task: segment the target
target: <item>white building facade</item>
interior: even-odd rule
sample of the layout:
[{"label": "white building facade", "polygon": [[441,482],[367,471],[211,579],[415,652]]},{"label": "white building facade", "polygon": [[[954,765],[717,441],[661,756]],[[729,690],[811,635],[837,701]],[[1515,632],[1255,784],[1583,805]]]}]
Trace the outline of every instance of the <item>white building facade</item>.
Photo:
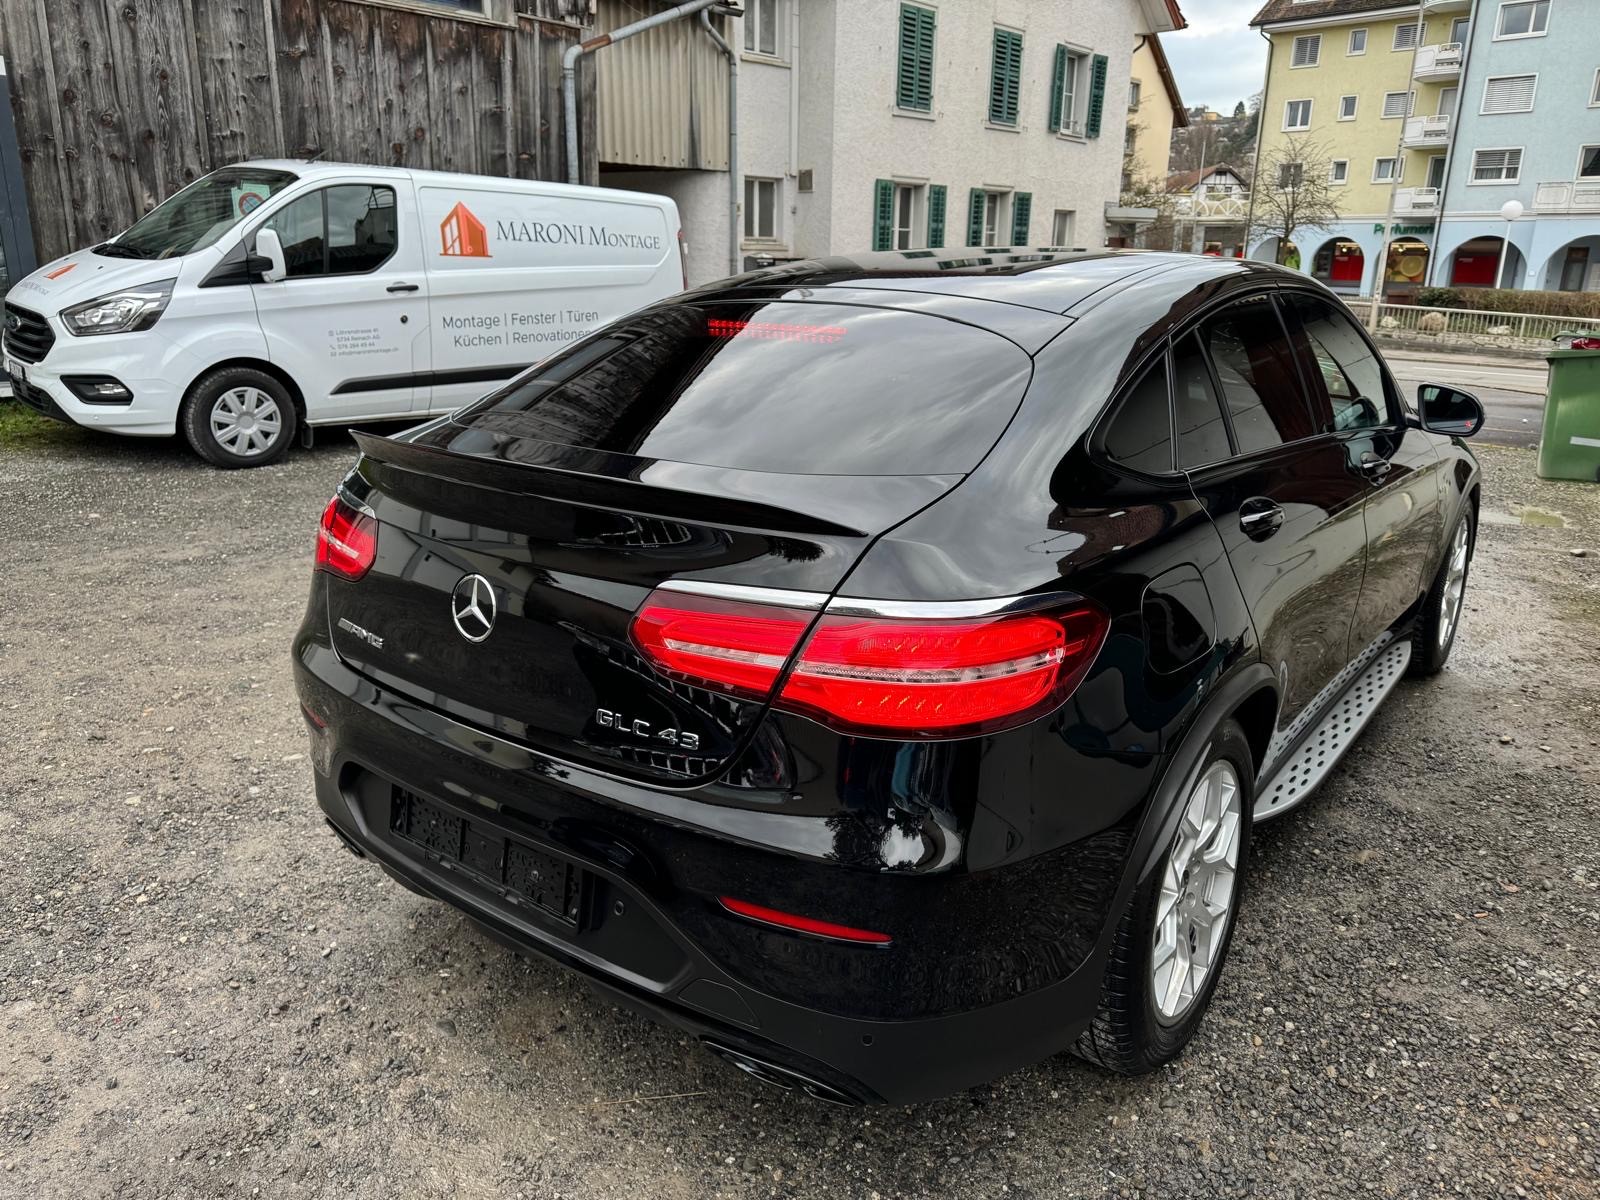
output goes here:
[{"label": "white building facade", "polygon": [[[1119,196],[1132,56],[1144,34],[1183,26],[1171,0],[748,0],[743,17],[731,25],[733,44],[739,49],[738,110],[741,231],[738,266],[871,249],[959,249],[1010,245],[1098,247],[1106,243],[1106,218]],[[601,183],[671,194],[683,213],[691,285],[729,274],[728,177],[725,170],[640,170],[602,161]]]}]

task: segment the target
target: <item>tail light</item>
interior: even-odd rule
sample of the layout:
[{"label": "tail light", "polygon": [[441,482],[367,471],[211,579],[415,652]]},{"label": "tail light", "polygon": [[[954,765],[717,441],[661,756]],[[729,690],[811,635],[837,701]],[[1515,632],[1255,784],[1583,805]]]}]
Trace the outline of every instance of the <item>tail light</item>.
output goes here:
[{"label": "tail light", "polygon": [[317,542],[315,568],[349,580],[358,580],[366,574],[376,558],[377,522],[373,516],[356,508],[337,494],[327,505],[322,515]]},{"label": "tail light", "polygon": [[[1104,640],[1108,621],[1100,609],[1082,602],[1060,610],[959,618],[859,616],[825,612],[657,590],[635,615],[631,634],[641,652],[660,671],[730,694],[765,700],[783,678],[774,706],[806,715],[842,732],[906,739],[951,737],[993,732],[1026,722],[1060,705],[1083,678]],[[803,642],[803,647],[786,678],[783,670]]]}]

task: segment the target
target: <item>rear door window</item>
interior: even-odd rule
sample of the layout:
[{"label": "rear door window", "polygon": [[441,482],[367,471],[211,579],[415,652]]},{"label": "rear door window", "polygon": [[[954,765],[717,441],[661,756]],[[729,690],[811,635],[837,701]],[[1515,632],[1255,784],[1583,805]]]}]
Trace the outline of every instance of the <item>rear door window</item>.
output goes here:
[{"label": "rear door window", "polygon": [[1312,395],[1312,403],[1324,433],[1373,428],[1385,424],[1388,407],[1384,373],[1376,354],[1351,319],[1331,301],[1297,292],[1283,296],[1295,352]]},{"label": "rear door window", "polygon": [[836,304],[779,301],[665,305],[625,319],[567,350],[455,417],[458,422],[493,432],[610,452],[753,471],[815,475],[960,474],[974,468],[1001,435],[1024,395],[1031,373],[1031,359],[1014,343],[979,328],[923,314]]},{"label": "rear door window", "polygon": [[1207,363],[1196,334],[1192,333],[1177,340],[1173,347],[1173,377],[1172,381],[1178,466],[1183,469],[1193,469],[1226,460],[1232,453],[1227,427]]},{"label": "rear door window", "polygon": [[1138,382],[1129,390],[1108,427],[1105,438],[1105,451],[1116,461],[1135,470],[1153,474],[1167,473],[1173,470],[1173,459],[1166,359],[1164,354],[1145,370]]},{"label": "rear door window", "polygon": [[1316,429],[1297,377],[1287,338],[1270,296],[1262,295],[1239,300],[1202,322],[1198,331],[1218,380],[1239,453],[1245,454],[1312,436]]}]

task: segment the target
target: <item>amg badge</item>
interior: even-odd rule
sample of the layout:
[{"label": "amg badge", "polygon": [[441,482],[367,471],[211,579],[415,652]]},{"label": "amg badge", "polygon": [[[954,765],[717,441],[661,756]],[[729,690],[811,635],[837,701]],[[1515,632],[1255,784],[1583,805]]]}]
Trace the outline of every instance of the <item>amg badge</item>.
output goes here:
[{"label": "amg badge", "polygon": [[340,617],[336,623],[340,628],[367,642],[377,649],[382,649],[384,642],[384,638],[369,631],[345,618]]},{"label": "amg badge", "polygon": [[629,718],[607,709],[601,708],[595,711],[595,720],[598,725],[616,730],[643,740],[658,740],[685,750],[697,750],[700,743],[699,735],[671,728],[653,730],[649,723],[643,720]]}]

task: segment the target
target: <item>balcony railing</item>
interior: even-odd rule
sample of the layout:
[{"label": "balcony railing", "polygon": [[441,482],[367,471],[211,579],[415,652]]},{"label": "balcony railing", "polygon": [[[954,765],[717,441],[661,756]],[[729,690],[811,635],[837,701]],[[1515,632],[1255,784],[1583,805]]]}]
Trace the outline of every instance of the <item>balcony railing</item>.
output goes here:
[{"label": "balcony railing", "polygon": [[1420,47],[1417,52],[1412,76],[1419,80],[1439,80],[1459,76],[1463,57],[1463,43],[1449,42],[1438,45]]},{"label": "balcony railing", "polygon": [[1600,181],[1556,181],[1539,183],[1535,193],[1533,208],[1537,213],[1600,213]]},{"label": "balcony railing", "polygon": [[1471,0],[1422,0],[1422,10],[1425,15],[1437,13],[1464,11],[1471,7]]},{"label": "balcony railing", "polygon": [[1447,115],[1408,117],[1405,123],[1403,145],[1410,148],[1436,146],[1442,147],[1448,142],[1451,128],[1451,117]]},{"label": "balcony railing", "polygon": [[1439,189],[1431,187],[1406,187],[1395,190],[1395,214],[1400,215],[1432,214],[1437,212],[1439,204]]},{"label": "balcony railing", "polygon": [[1228,193],[1214,191],[1206,194],[1188,193],[1175,196],[1174,214],[1182,220],[1212,221],[1219,223],[1243,221],[1249,213],[1249,193],[1239,192]]}]

